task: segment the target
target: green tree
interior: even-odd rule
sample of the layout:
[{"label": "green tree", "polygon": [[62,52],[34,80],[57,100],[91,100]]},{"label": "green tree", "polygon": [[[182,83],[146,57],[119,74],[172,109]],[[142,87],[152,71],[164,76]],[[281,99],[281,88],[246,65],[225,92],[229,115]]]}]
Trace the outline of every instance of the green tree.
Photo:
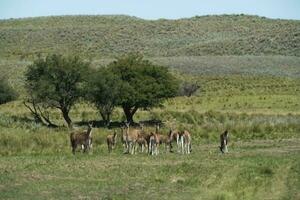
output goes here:
[{"label": "green tree", "polygon": [[0,104],[2,104],[15,100],[17,98],[17,94],[13,89],[8,83],[6,79],[3,77],[1,77],[0,80]]},{"label": "green tree", "polygon": [[119,94],[117,104],[122,107],[125,115],[128,122],[133,122],[133,117],[138,109],[147,109],[159,106],[166,98],[174,97],[178,92],[178,83],[174,76],[170,73],[166,67],[158,66],[153,64],[149,61],[144,59],[141,55],[135,54],[130,54],[119,58],[115,61],[109,64],[108,69],[118,76],[121,82],[122,88]]},{"label": "green tree", "polygon": [[86,90],[86,99],[92,103],[96,106],[102,118],[108,126],[111,118],[111,115],[115,107],[118,103],[118,98],[121,91],[122,86],[122,82],[120,81],[119,77],[115,75],[110,71],[108,69],[102,68],[100,69],[95,71],[90,77],[87,83]]},{"label": "green tree", "polygon": [[71,108],[82,95],[82,84],[85,80],[86,75],[89,69],[89,64],[83,61],[78,57],[64,57],[60,55],[53,54],[46,57],[45,59],[39,58],[35,60],[33,64],[29,66],[27,71],[25,75],[26,81],[26,88],[29,95],[38,103],[42,103],[46,107],[52,108],[56,108],[60,110],[64,119],[70,128],[72,125],[72,121],[69,115]]}]

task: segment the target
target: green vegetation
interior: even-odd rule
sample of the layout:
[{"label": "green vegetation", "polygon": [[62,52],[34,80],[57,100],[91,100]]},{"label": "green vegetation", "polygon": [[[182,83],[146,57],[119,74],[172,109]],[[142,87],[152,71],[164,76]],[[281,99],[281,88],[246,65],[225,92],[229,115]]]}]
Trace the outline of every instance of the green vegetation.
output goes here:
[{"label": "green vegetation", "polygon": [[17,94],[9,84],[8,84],[6,79],[4,78],[0,78],[0,104],[6,103],[14,100],[17,98]]},{"label": "green vegetation", "polygon": [[119,101],[119,96],[122,90],[122,83],[119,77],[110,70],[105,68],[101,68],[94,71],[90,76],[86,84],[85,88],[85,99],[89,102],[95,105],[101,116],[106,125],[109,125],[112,114]]},{"label": "green vegetation", "polygon": [[[39,107],[50,108],[56,108],[60,110],[65,120],[69,127],[73,126],[72,125],[72,121],[69,115],[71,109],[79,98],[83,96],[82,92],[82,88],[79,87],[87,77],[87,74],[89,69],[89,65],[81,60],[77,57],[72,57],[68,58],[55,54],[48,56],[44,59],[40,58],[36,60],[33,64],[28,67],[28,70],[25,75],[26,80],[26,84],[25,86],[27,90],[29,101],[32,105],[33,109],[30,110],[36,110],[36,105],[43,104]],[[37,112],[34,112],[34,115],[37,116]]]},{"label": "green vegetation", "polygon": [[176,96],[178,92],[178,83],[175,78],[169,73],[167,68],[159,66],[154,65],[150,62],[148,60],[144,60],[142,56],[138,55],[128,55],[120,58],[116,61],[111,63],[108,68],[115,74],[118,76],[121,82],[122,88],[119,94],[118,101],[117,105],[121,106],[128,122],[133,122],[133,117],[138,109],[150,109],[158,106],[162,104],[165,99]]},{"label": "green vegetation", "polygon": [[[127,16],[73,16],[32,18],[12,20],[0,20],[0,73],[20,96],[18,100],[0,105],[0,199],[191,199],[299,199],[300,178],[300,102],[300,80],[299,21],[285,20],[273,20],[254,16],[238,15],[193,17],[189,19],[149,21]],[[107,67],[128,66],[113,58],[131,51],[144,53],[151,66],[167,66],[177,82],[197,83],[200,87],[192,97],[181,96],[168,99],[158,107],[147,109],[139,109],[134,116],[134,121],[144,123],[146,131],[154,131],[153,122],[160,121],[164,124],[160,129],[165,135],[170,127],[189,130],[192,135],[192,154],[188,156],[161,152],[156,158],[141,153],[131,156],[122,154],[122,147],[120,142],[112,154],[108,154],[105,140],[106,136],[116,130],[120,137],[119,122],[127,120],[121,105],[114,107],[109,117],[112,121],[110,129],[100,123],[102,119],[99,114],[103,101],[98,95],[99,102],[92,101],[90,94],[86,98],[94,104],[79,100],[73,103],[69,115],[76,128],[84,129],[88,121],[94,121],[97,127],[93,131],[93,150],[88,154],[80,154],[72,155],[69,139],[69,128],[64,126],[64,121],[59,110],[47,106],[41,107],[43,121],[49,119],[59,127],[50,128],[39,123],[28,109],[23,105],[23,100],[28,100],[28,95],[40,91],[34,88],[30,93],[26,93],[26,72],[36,64],[32,60],[39,60],[38,53],[42,56],[54,53],[69,55],[80,55],[84,63],[88,62],[95,73],[89,77],[91,92],[106,91],[104,96],[111,100],[118,93],[109,92],[108,85],[118,86],[117,81],[109,82],[105,80]],[[221,155],[218,149],[219,134],[227,128],[230,134],[229,154]],[[147,85],[150,79],[144,77],[136,79]],[[37,83],[37,88],[42,89],[45,85]],[[133,72],[128,70],[122,75],[129,75]],[[135,87],[139,92],[144,88]],[[58,77],[64,78],[59,71]]]},{"label": "green vegetation", "polygon": [[68,55],[79,54],[87,58],[102,57],[110,57],[136,51],[152,57],[161,56],[188,56],[211,55],[279,55],[300,56],[300,36],[299,32],[300,22],[295,20],[277,20],[254,16],[242,15],[222,15],[220,16],[206,16],[175,20],[167,20],[163,19],[150,21],[127,16],[72,16],[46,17],[19,19],[0,20],[0,56],[5,57],[33,58],[38,52],[44,55],[51,53],[70,54]]},{"label": "green vegetation", "polygon": [[91,69],[88,63],[84,62],[77,57],[72,57],[66,58],[60,55],[53,54],[46,57],[45,59],[39,58],[30,66],[25,74],[25,87],[27,91],[27,100],[23,103],[32,113],[36,122],[42,122],[46,121],[48,125],[55,126],[50,120],[50,115],[47,109],[56,108],[60,110],[64,119],[70,128],[73,122],[69,116],[71,109],[78,100],[85,97],[91,102],[95,104],[103,119],[108,124],[114,107],[121,106],[128,122],[133,122],[133,117],[138,109],[148,109],[160,106],[165,99],[176,96],[178,92],[178,83],[174,76],[168,72],[166,67],[153,65],[150,61],[143,59],[142,55],[132,54],[124,56],[109,64],[108,67],[98,69],[98,72]]}]

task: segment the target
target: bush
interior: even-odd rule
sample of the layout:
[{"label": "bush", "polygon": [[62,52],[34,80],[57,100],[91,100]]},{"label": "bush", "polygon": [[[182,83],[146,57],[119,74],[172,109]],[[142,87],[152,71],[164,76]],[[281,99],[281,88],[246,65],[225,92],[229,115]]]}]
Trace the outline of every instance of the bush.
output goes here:
[{"label": "bush", "polygon": [[13,89],[8,83],[6,79],[2,78],[0,78],[0,104],[2,104],[15,100],[17,98],[17,94]]}]

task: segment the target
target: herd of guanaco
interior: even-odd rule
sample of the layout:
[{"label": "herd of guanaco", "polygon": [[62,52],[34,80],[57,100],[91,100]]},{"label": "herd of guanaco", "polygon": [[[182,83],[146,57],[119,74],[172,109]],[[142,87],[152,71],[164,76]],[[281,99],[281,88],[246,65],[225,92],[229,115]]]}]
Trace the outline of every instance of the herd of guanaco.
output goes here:
[{"label": "herd of guanaco", "polygon": [[[148,133],[144,129],[142,125],[141,128],[130,127],[130,123],[125,123],[125,126],[121,127],[121,139],[124,149],[124,153],[133,154],[137,153],[138,149],[142,152],[146,151],[149,155],[158,155],[160,145],[164,146],[165,151],[173,152],[173,148],[172,143],[176,143],[178,153],[186,154],[190,154],[192,150],[191,145],[192,138],[190,132],[186,130],[180,131],[171,129],[167,135],[161,133],[158,125],[156,126],[156,130]],[[77,146],[80,146],[84,153],[92,148],[92,124],[88,124],[88,129],[83,131],[72,131],[70,135],[71,146],[72,148],[72,153],[75,154]],[[115,147],[117,143],[117,134],[116,129],[113,134],[109,134],[106,139],[108,150],[108,152],[112,152]],[[227,146],[228,144],[228,132],[227,130],[220,135],[220,150],[223,154],[228,152]]]}]

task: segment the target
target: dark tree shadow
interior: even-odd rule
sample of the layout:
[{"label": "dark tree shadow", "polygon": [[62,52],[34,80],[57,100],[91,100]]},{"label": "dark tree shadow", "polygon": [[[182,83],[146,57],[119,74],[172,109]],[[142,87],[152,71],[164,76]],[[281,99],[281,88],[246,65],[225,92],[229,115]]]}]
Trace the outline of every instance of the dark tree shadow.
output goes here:
[{"label": "dark tree shadow", "polygon": [[160,120],[156,119],[152,119],[150,120],[140,121],[139,124],[142,124],[146,126],[154,126],[159,125],[160,126],[164,126],[164,123]]},{"label": "dark tree shadow", "polygon": [[126,125],[122,122],[115,121],[111,122],[108,126],[104,120],[93,120],[91,121],[84,121],[76,122],[73,124],[80,126],[86,126],[90,123],[94,124],[93,125],[93,127],[98,128],[109,128],[109,129],[122,127],[122,126]]},{"label": "dark tree shadow", "polygon": [[[106,124],[104,120],[93,120],[91,121],[84,121],[74,122],[75,125],[80,126],[86,126],[90,123],[92,123],[94,128],[106,128],[111,129],[124,127],[126,124],[125,122],[119,121],[113,121],[108,125]],[[142,124],[145,126],[153,126],[157,125],[164,126],[164,125],[161,120],[152,119],[150,120],[141,121],[137,122],[134,122],[129,125],[132,127],[141,127],[141,123]]]},{"label": "dark tree shadow", "polygon": [[34,119],[27,116],[19,116],[11,115],[13,116],[9,116],[13,121],[14,122],[18,122],[24,124],[31,124],[33,123],[38,124],[45,127],[52,128],[56,128],[60,127],[54,124],[48,125],[44,123],[38,122]]}]

